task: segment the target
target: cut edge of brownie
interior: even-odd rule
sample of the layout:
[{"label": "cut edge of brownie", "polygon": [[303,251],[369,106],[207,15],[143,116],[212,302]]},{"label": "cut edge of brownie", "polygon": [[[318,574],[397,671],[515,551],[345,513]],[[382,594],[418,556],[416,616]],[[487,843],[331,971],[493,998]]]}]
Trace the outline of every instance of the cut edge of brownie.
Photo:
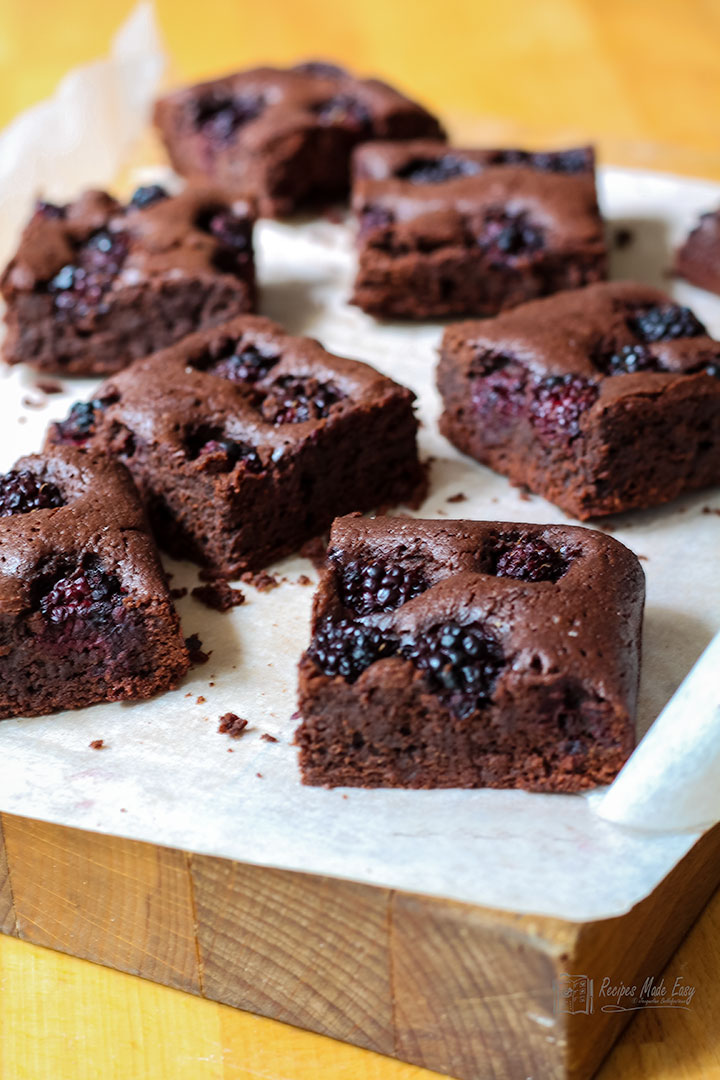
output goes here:
[{"label": "cut edge of brownie", "polygon": [[57,447],[40,455],[25,456],[4,476],[0,532],[7,565],[12,551],[12,566],[0,576],[0,671],[2,675],[0,717],[40,715],[104,702],[143,699],[178,685],[190,665],[175,608],[132,481],[125,468],[104,457]]}]

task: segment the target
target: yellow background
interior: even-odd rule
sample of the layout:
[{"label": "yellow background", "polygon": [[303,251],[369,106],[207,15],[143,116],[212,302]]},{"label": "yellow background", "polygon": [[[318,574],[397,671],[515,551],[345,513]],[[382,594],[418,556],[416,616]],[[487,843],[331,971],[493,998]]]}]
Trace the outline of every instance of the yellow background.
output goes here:
[{"label": "yellow background", "polygon": [[[337,59],[362,72],[382,75],[438,109],[464,137],[569,142],[587,137],[597,140],[606,159],[720,178],[720,4],[710,0],[345,0],[159,0],[157,8],[177,81],[214,74],[246,64],[318,56]],[[432,1074],[383,1058],[0,936],[0,1080],[290,1080],[419,1080]],[[601,1073],[603,1080],[690,1080],[720,1078],[720,1002],[720,898],[718,894],[669,968],[697,987],[692,1013],[647,1012],[638,1018]],[[23,108],[48,95],[67,68],[99,56],[132,6],[128,0],[0,0],[0,126]]]}]

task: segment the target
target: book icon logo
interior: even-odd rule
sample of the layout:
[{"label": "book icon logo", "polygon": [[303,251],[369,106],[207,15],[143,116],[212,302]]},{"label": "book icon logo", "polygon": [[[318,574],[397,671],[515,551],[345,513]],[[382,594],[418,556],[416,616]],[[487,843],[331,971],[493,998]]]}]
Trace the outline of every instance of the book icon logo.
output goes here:
[{"label": "book icon logo", "polygon": [[585,975],[571,975],[563,972],[554,983],[555,1013],[578,1014],[584,1014],[589,1015],[593,1013],[594,1001],[593,980]]}]

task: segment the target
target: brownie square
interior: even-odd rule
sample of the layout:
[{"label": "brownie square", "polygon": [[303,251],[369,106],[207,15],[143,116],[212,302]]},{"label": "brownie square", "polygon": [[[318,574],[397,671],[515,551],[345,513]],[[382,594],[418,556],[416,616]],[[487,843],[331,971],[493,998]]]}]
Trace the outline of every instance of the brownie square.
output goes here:
[{"label": "brownie square", "polygon": [[143,497],[158,540],[172,554],[197,560],[225,577],[260,568],[323,532],[337,514],[415,499],[424,491],[425,475],[417,456],[413,394],[367,365],[329,354],[314,340],[289,336],[281,327],[262,317],[242,316],[220,327],[190,336],[171,348],[139,361],[103,385],[91,402],[75,405],[66,420],[50,428],[49,443],[68,442],[114,454],[128,466]]},{"label": "brownie square", "polygon": [[4,357],[9,364],[25,362],[43,371],[76,374],[108,374],[124,367],[133,359],[161,348],[196,330],[223,322],[235,315],[254,310],[255,294],[251,212],[247,201],[230,201],[221,191],[191,189],[171,198],[158,184],[138,188],[126,207],[106,193],[91,190],[66,207],[39,202],[21,238],[19,248],[0,280],[0,290],[7,306]]},{"label": "brownie square", "polygon": [[607,276],[607,253],[595,189],[594,156],[591,148],[536,153],[513,150],[463,150],[427,140],[400,144],[382,143],[360,147],[354,155],[352,207],[358,219],[358,268],[352,302],[372,315],[421,319],[461,315],[490,315],[536,297],[602,280]]},{"label": "brownie square", "polygon": [[422,107],[377,79],[359,79],[339,67],[321,62],[309,62],[287,69],[260,67],[176,91],[156,102],[155,121],[176,172],[191,178],[211,178],[235,190],[255,195],[262,216],[284,216],[306,206],[325,204],[348,195],[350,151],[360,142],[375,139],[445,138],[439,122]]},{"label": "brownie square", "polygon": [[302,722],[296,734],[304,783],[369,787],[516,787],[545,792],[574,792],[611,781],[633,748],[644,586],[643,570],[632,552],[607,535],[578,527],[454,520],[437,521],[349,516],[333,523],[328,558],[314,601],[311,644],[300,662],[299,703]]},{"label": "brownie square", "polygon": [[720,348],[693,314],[659,290],[632,283],[598,284],[530,303],[490,320],[455,324],[445,331],[436,380],[444,405],[439,428],[457,448],[582,519],[665,503],[685,491],[720,482]]},{"label": "brownie square", "polygon": [[720,209],[713,212],[701,215],[697,226],[690,232],[682,246],[677,250],[674,270],[677,275],[702,288],[720,294]]},{"label": "brownie square", "polygon": [[0,481],[0,717],[36,715],[108,701],[145,698],[176,685],[188,669],[188,656],[166,582],[139,498],[127,470],[102,456],[60,447],[20,459]]}]

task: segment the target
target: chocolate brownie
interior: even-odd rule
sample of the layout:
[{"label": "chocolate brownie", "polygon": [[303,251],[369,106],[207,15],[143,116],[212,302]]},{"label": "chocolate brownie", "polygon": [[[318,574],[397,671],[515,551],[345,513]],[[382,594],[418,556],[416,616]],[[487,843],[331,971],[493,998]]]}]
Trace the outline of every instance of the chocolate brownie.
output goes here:
[{"label": "chocolate brownie", "polygon": [[249,204],[213,190],[188,190],[172,198],[159,185],[139,187],[126,207],[106,193],[91,190],[66,207],[40,202],[22,236],[19,248],[0,280],[0,291],[7,305],[4,356],[9,363],[26,362],[42,371],[105,374],[121,369],[133,359],[163,347],[200,328],[214,325],[255,307],[255,285]]},{"label": "chocolate brownie", "polygon": [[702,288],[720,294],[720,208],[714,212],[702,214],[698,224],[690,233],[676,254],[675,271],[677,275]]},{"label": "chocolate brownie", "polygon": [[417,456],[413,394],[365,364],[331,355],[314,340],[289,336],[281,327],[262,317],[242,316],[220,327],[190,336],[173,347],[137,362],[101,387],[91,402],[75,404],[66,420],[51,427],[49,441],[92,447],[115,455],[129,467],[144,498],[158,541],[172,554],[193,559],[228,577],[260,568],[325,530],[337,514],[413,499],[424,489],[424,473]]},{"label": "chocolate brownie", "polygon": [[352,148],[360,142],[373,139],[445,138],[439,122],[422,107],[376,79],[359,79],[332,64],[309,62],[287,69],[264,67],[248,70],[180,90],[157,101],[154,118],[176,172],[191,178],[211,178],[237,191],[254,193],[262,216],[282,216],[309,205],[327,203],[346,196],[349,188],[349,161]]},{"label": "chocolate brownie", "polygon": [[39,455],[24,457],[0,481],[0,717],[36,715],[108,701],[145,698],[176,685],[188,669],[188,658],[177,618],[142,507],[127,469],[101,456],[59,446]]},{"label": "chocolate brownie", "polygon": [[532,298],[606,279],[607,255],[595,187],[593,150],[589,148],[537,153],[514,150],[463,150],[426,140],[401,144],[381,143],[359,147],[354,156],[353,208],[358,219],[358,270],[352,302],[373,315],[419,319],[463,315],[491,315]]},{"label": "chocolate brownie", "polygon": [[437,521],[349,516],[333,523],[328,560],[314,600],[311,643],[300,663],[299,701],[302,722],[296,734],[303,779],[308,784],[416,787],[517,787],[546,792],[573,792],[611,781],[633,748],[644,586],[643,570],[632,552],[607,535],[578,527],[454,520]]},{"label": "chocolate brownie", "polygon": [[664,503],[687,490],[720,482],[720,343],[711,339],[697,317],[657,289],[630,283],[598,284],[527,304],[491,320],[459,323],[446,329],[436,381],[444,403],[439,429],[461,450],[582,519]]}]

